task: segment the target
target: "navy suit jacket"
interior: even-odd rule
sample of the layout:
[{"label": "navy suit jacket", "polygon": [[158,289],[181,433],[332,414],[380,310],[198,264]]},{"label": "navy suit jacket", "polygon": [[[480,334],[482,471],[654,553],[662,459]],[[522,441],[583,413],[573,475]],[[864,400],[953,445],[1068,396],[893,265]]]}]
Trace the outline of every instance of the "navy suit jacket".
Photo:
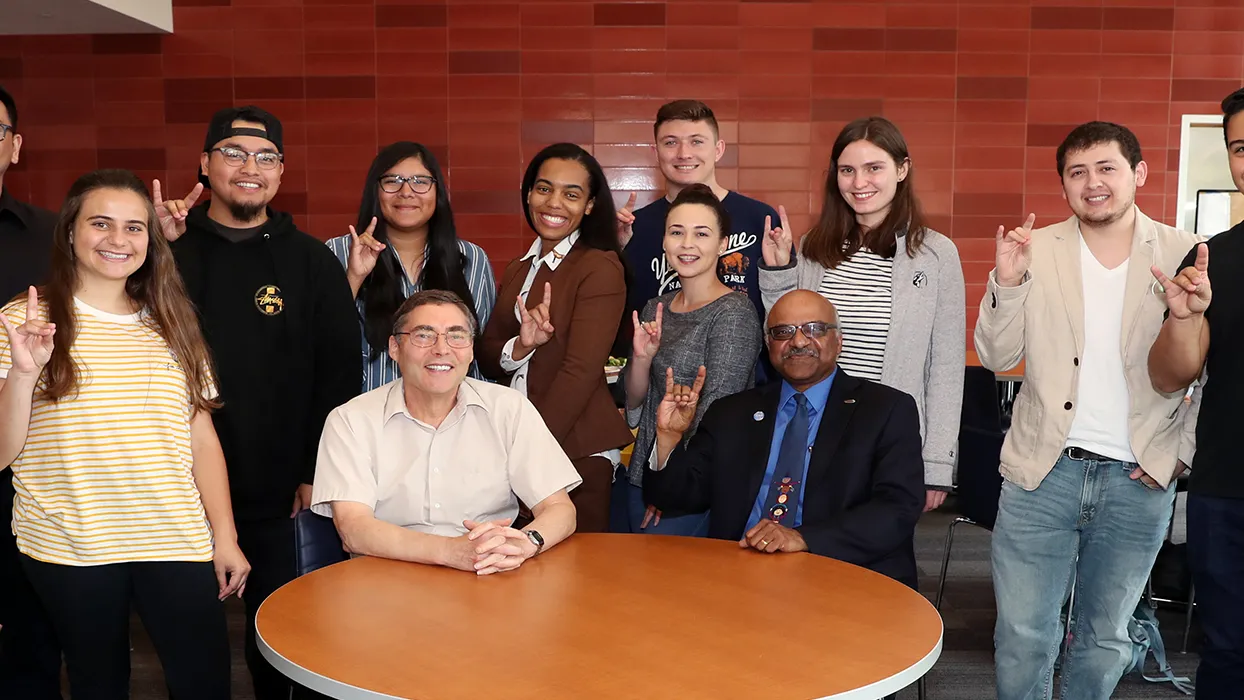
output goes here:
[{"label": "navy suit jacket", "polygon": [[[798,530],[813,553],[865,567],[916,588],[918,579],[912,538],[925,501],[924,469],[918,411],[911,396],[883,385],[852,377],[839,368],[816,436],[803,493],[803,521]],[[775,382],[716,400],[705,413],[693,438],[672,452],[663,471],[644,471],[645,500],[659,508],[689,512],[710,512],[709,537],[741,540],[767,465],[777,412],[781,382]]]}]

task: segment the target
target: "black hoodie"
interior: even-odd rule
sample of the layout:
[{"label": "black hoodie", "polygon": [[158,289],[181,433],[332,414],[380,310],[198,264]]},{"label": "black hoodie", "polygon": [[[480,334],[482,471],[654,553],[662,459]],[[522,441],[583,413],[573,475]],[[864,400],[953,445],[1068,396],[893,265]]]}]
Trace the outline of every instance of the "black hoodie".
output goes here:
[{"label": "black hoodie", "polygon": [[298,484],[312,483],[320,436],[328,413],[358,394],[363,372],[358,351],[358,315],[343,268],[324,243],[298,230],[290,215],[268,209],[269,220],[254,237],[234,243],[224,237],[207,215],[208,204],[190,211],[185,234],[173,244],[174,255],[190,296],[197,307],[207,341],[213,353],[223,407],[214,414],[214,423],[227,462],[235,519],[246,521],[289,516]]}]

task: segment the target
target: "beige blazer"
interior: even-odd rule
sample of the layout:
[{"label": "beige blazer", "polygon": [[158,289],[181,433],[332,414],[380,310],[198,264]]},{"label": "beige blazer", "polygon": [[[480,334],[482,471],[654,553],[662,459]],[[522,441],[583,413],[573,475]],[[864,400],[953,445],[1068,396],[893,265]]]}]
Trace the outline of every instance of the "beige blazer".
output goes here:
[{"label": "beige blazer", "polygon": [[[982,365],[996,372],[1011,369],[1024,359],[1024,382],[1014,404],[1012,423],[1000,455],[1002,476],[1027,490],[1036,489],[1060,457],[1075,415],[1080,358],[1084,345],[1084,304],[1077,219],[1073,218],[1032,232],[1032,262],[1024,281],[1015,288],[999,287],[991,270],[974,333],[975,347]],[[1164,320],[1166,308],[1163,294],[1149,270],[1154,263],[1169,275],[1201,237],[1154,221],[1136,209],[1136,221],[1125,291],[1121,348],[1131,410],[1129,421],[1131,447],[1144,471],[1164,486],[1173,478],[1179,457],[1190,458],[1193,416],[1185,427],[1189,406],[1183,401],[1184,391],[1164,395],[1152,387],[1147,368],[1147,356]]]}]

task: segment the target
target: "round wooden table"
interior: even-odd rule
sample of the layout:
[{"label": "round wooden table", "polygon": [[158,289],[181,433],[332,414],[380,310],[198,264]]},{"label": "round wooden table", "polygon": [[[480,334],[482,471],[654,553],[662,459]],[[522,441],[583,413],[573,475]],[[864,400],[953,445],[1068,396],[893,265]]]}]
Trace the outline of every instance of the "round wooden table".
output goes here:
[{"label": "round wooden table", "polygon": [[483,577],[447,568],[359,557],[303,576],[276,591],[261,607],[256,618],[259,648],[272,665],[296,682],[337,699],[408,698],[450,700],[473,698],[730,698],[875,700],[912,684],[932,667],[942,651],[942,621],[930,602],[906,586],[862,568],[810,554],[764,555],[721,540],[651,535],[579,534],[514,571]]}]

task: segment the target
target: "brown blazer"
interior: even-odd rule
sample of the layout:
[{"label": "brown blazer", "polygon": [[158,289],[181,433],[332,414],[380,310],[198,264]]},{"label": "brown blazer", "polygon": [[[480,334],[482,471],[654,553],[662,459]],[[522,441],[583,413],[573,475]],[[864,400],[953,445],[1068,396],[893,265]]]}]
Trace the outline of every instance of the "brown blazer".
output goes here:
[{"label": "brown blazer", "polygon": [[[616,254],[576,244],[553,272],[543,265],[535,277],[526,304],[533,309],[542,301],[544,282],[551,282],[550,312],[554,333],[550,341],[536,350],[528,368],[527,394],[570,459],[574,460],[630,444],[634,440],[609,391],[604,370],[626,304],[626,288],[622,264]],[[476,359],[484,377],[508,384],[512,375],[501,368],[500,359],[504,345],[519,333],[520,323],[515,314],[515,304],[532,261],[516,258],[507,265],[501,280],[497,304],[482,337]]]}]

